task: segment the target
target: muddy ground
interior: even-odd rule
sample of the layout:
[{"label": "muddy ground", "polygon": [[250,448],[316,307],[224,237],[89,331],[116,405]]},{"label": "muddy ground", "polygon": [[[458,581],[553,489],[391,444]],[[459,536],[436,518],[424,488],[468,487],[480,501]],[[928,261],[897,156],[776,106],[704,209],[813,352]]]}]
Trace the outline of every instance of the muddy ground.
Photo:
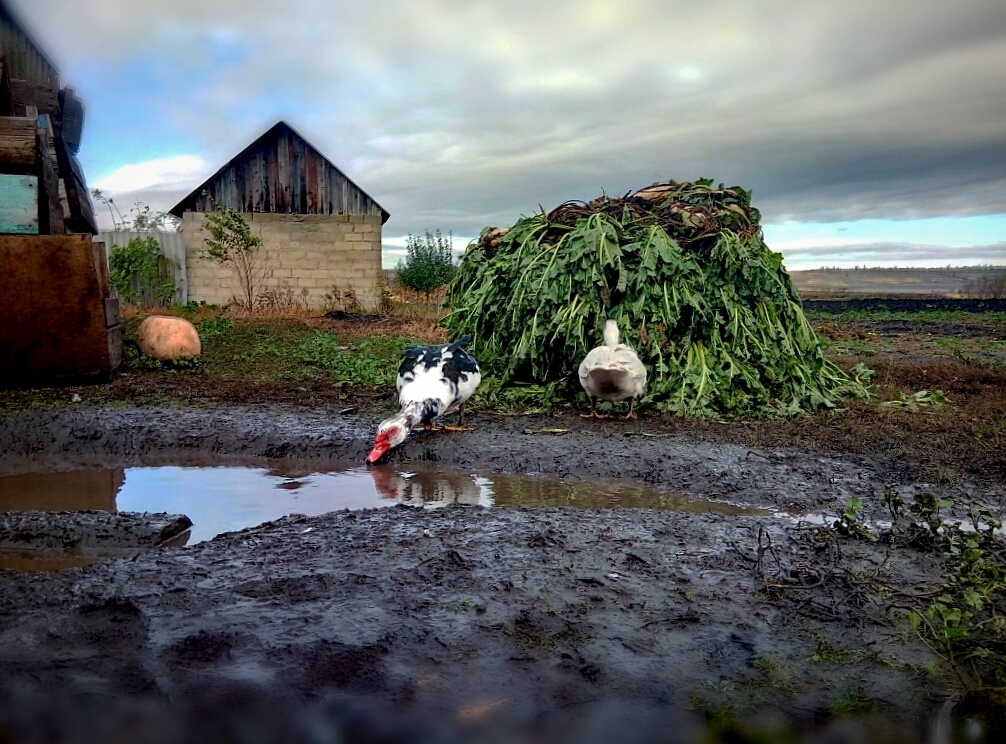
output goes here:
[{"label": "muddy ground", "polygon": [[[856,502],[862,519],[876,524],[888,517],[885,493],[953,498],[952,515],[962,519],[971,506],[1002,512],[1006,486],[1006,387],[1002,323],[977,317],[952,322],[820,321],[832,359],[846,370],[861,362],[873,369],[876,399],[796,420],[728,423],[684,420],[644,412],[638,422],[584,421],[571,411],[548,417],[475,413],[473,433],[421,433],[393,453],[385,467],[481,474],[512,473],[575,481],[614,480],[785,512],[790,516],[763,517],[640,510],[409,508],[291,518],[183,548],[158,545],[174,517],[32,517],[20,533],[51,549],[71,534],[89,545],[101,533],[129,555],[49,574],[0,571],[0,741],[286,742],[403,741],[999,741],[1006,727],[969,720],[956,704],[960,687],[904,622],[904,610],[939,592],[932,556],[902,546],[892,557],[879,543],[818,529],[823,517]],[[326,378],[251,375],[276,360],[266,352],[247,361],[222,357],[193,370],[131,370],[108,386],[0,393],[0,472],[101,462],[111,465],[283,462],[287,474],[364,460],[376,423],[393,405],[387,392],[334,385]],[[951,403],[912,410],[897,403],[919,390],[941,390]],[[278,339],[276,327],[254,327]]]},{"label": "muddy ground", "polygon": [[[128,741],[340,741],[333,732],[350,731],[346,740],[694,741],[709,735],[707,723],[726,737],[795,729],[845,740],[915,741],[947,722],[949,686],[921,670],[931,654],[878,605],[854,606],[826,586],[802,590],[823,561],[810,529],[792,520],[632,510],[450,508],[433,511],[403,508],[287,519],[182,549],[164,549],[51,574],[0,572],[0,687],[7,730],[39,733],[41,713],[70,742],[117,736]],[[866,517],[881,518],[884,486],[896,480],[905,496],[934,486],[913,479],[897,458],[823,454],[791,448],[758,449],[723,441],[703,441],[656,423],[584,422],[578,418],[481,417],[473,433],[421,434],[393,454],[393,461],[449,471],[535,473],[578,479],[626,479],[680,492],[811,515],[835,511],[853,495],[864,501]],[[9,472],[36,458],[141,464],[203,458],[286,458],[294,468],[364,458],[373,422],[353,414],[257,409],[93,408],[9,414],[0,423],[0,453]],[[908,588],[933,580],[921,554],[887,564],[879,548],[852,540],[828,569],[883,574],[890,585]],[[955,486],[993,505],[998,492],[964,480]],[[383,730],[389,739],[359,738]]]}]

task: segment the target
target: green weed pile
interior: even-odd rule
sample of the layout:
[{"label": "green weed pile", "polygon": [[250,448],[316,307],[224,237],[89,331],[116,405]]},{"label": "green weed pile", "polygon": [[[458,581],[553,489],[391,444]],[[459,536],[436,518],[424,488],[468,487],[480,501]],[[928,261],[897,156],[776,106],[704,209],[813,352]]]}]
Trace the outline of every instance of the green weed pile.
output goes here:
[{"label": "green weed pile", "polygon": [[444,300],[451,310],[445,322],[453,337],[471,334],[470,349],[497,387],[533,386],[549,397],[576,393],[576,369],[586,353],[601,342],[601,328],[608,317],[618,319],[624,343],[634,346],[650,372],[644,404],[685,415],[716,417],[791,415],[831,407],[841,398],[867,396],[864,386],[824,359],[820,342],[804,316],[800,299],[778,255],[764,244],[757,210],[751,207],[749,192],[705,182],[657,184],[622,198],[601,197],[588,203],[569,202],[550,212],[522,218],[507,230],[487,230],[466,252]]}]

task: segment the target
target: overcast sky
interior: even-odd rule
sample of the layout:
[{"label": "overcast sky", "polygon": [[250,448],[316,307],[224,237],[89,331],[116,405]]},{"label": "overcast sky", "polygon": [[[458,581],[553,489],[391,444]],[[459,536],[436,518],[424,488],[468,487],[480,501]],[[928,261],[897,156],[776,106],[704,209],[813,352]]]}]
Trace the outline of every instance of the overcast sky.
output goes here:
[{"label": "overcast sky", "polygon": [[90,184],[113,194],[121,205],[137,199],[166,210],[277,120],[286,119],[393,215],[384,230],[390,256],[404,234],[437,228],[463,238],[564,200],[623,193],[658,180],[707,177],[752,189],[772,247],[783,251],[791,268],[843,264],[1006,263],[1006,3],[1001,0],[784,0],[471,2],[383,0],[8,0],[87,105],[82,159]]}]

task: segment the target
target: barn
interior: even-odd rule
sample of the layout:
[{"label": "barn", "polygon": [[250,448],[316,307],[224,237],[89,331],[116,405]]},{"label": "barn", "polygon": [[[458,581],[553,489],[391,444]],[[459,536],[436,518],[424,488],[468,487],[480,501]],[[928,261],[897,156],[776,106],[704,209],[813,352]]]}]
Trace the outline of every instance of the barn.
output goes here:
[{"label": "barn", "polygon": [[267,303],[298,304],[316,309],[328,305],[355,305],[364,310],[375,310],[381,302],[381,265],[382,227],[390,214],[288,124],[281,120],[173,207],[169,212],[180,219],[186,255],[185,270],[189,301],[224,304],[242,295],[233,272],[200,256],[207,235],[203,222],[206,213],[212,209],[210,197],[223,208],[232,208],[242,213],[254,233],[263,239],[259,254],[263,276],[257,294]]}]

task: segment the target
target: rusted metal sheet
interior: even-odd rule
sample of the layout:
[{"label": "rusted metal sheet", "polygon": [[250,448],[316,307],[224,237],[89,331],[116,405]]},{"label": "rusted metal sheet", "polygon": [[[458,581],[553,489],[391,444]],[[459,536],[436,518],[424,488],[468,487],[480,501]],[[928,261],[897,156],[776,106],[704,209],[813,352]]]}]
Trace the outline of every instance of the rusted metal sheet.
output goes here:
[{"label": "rusted metal sheet", "polygon": [[21,382],[35,386],[58,383],[81,378],[106,378],[122,363],[121,326],[110,326],[105,300],[108,296],[104,251],[102,246],[92,243],[90,235],[0,236],[0,297],[4,298],[0,319],[0,381]]},{"label": "rusted metal sheet", "polygon": [[209,200],[202,196],[204,189],[220,206],[245,212],[310,214],[359,214],[380,216],[383,223],[390,216],[382,207],[286,123],[280,122],[254,142],[173,208],[170,213],[180,217],[186,211],[206,212],[212,209]]}]

